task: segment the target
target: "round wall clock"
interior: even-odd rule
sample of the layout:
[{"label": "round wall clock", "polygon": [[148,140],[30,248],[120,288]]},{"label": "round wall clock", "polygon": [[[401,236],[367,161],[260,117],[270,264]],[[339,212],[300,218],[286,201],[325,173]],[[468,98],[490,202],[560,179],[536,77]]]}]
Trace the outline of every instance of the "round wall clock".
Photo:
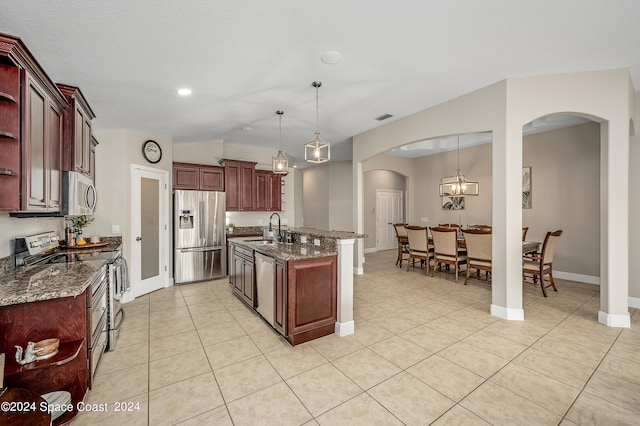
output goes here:
[{"label": "round wall clock", "polygon": [[157,163],[161,160],[162,156],[162,152],[161,148],[157,142],[152,140],[147,140],[142,147],[142,152],[145,159],[151,163]]}]

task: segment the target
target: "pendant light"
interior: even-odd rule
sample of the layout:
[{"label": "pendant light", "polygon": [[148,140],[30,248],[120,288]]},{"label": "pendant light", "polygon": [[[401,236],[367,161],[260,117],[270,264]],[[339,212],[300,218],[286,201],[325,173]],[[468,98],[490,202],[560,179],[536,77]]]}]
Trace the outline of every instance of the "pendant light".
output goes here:
[{"label": "pendant light", "polygon": [[315,139],[305,145],[305,161],[315,163],[323,163],[330,160],[330,143],[323,141],[320,137],[318,111],[318,90],[322,83],[318,81],[313,81],[312,86],[316,88],[316,126]]},{"label": "pendant light", "polygon": [[286,175],[288,172],[288,161],[282,150],[282,116],[285,112],[280,110],[275,112],[279,117],[279,149],[278,153],[276,157],[272,157],[272,169],[273,173],[278,174],[282,174]]},{"label": "pendant light", "polygon": [[479,183],[467,180],[464,175],[461,175],[459,163],[459,154],[460,150],[459,145],[459,135],[457,138],[457,170],[456,175],[450,182],[440,183],[439,188],[440,196],[456,197],[467,196],[475,196],[479,195]]}]

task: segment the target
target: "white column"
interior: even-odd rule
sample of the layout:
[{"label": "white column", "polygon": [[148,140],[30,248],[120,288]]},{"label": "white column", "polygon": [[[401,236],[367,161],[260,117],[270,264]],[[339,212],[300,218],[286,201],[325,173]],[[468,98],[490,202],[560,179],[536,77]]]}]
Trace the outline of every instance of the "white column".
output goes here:
[{"label": "white column", "polygon": [[601,273],[599,322],[611,327],[631,327],[628,306],[629,270],[628,216],[629,172],[629,163],[626,157],[629,151],[629,132],[628,121],[624,117],[618,121],[612,120],[608,123],[601,123],[601,181],[600,185],[601,203],[601,224],[600,228],[601,242]]},{"label": "white column", "polygon": [[335,334],[339,336],[346,336],[354,333],[355,325],[353,318],[353,265],[354,245],[355,239],[336,239],[338,252],[337,267],[337,321],[335,325]]}]

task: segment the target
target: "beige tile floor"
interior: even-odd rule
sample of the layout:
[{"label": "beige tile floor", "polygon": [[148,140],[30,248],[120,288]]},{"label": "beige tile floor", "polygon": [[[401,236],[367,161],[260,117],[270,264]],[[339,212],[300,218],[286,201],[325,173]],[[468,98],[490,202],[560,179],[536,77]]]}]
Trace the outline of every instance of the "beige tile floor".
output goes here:
[{"label": "beige tile floor", "polygon": [[488,314],[491,297],[489,284],[476,281],[466,286],[443,274],[432,278],[419,270],[407,272],[394,266],[395,251],[366,255],[365,274],[354,278],[356,334],[346,337],[329,336],[292,348],[232,294],[225,280],[172,287],[144,296],[125,306],[126,320],[116,351],[105,354],[98,368],[94,387],[86,396],[87,403],[108,403],[108,412],[81,413],[73,425],[315,425],[449,425],[468,424],[517,425],[521,424],[640,425],[640,310],[631,310],[632,329],[611,329],[596,322],[600,294],[597,286],[558,280],[559,291],[543,298],[538,287],[524,286],[525,322],[504,321]]}]

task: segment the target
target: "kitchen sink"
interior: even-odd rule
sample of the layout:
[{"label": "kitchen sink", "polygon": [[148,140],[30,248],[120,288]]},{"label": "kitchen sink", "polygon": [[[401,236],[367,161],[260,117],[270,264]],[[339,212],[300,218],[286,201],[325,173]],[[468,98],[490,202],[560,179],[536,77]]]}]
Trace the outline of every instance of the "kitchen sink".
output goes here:
[{"label": "kitchen sink", "polygon": [[270,239],[254,239],[250,240],[245,240],[246,242],[250,242],[255,244],[258,245],[268,245],[277,246],[278,243]]}]

